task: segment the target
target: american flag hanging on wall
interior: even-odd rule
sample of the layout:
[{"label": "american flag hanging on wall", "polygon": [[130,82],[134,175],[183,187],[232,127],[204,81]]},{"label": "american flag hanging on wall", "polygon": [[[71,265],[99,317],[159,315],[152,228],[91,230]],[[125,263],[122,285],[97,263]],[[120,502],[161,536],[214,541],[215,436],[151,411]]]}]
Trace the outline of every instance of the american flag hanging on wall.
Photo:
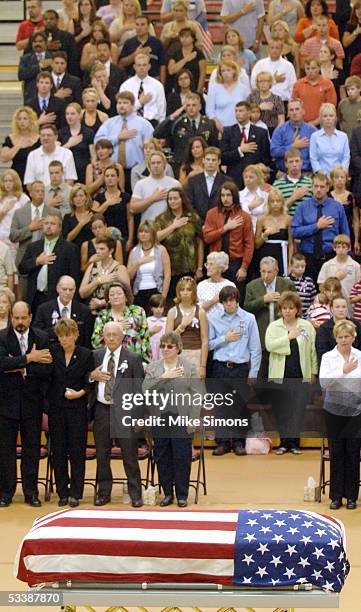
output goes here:
[{"label": "american flag hanging on wall", "polygon": [[15,574],[18,579],[33,585],[45,582],[64,581],[171,582],[196,582],[246,586],[250,588],[284,587],[308,583],[325,590],[340,592],[349,571],[349,564],[344,546],[345,538],[343,524],[336,519],[311,512],[270,510],[242,510],[134,511],[67,509],[37,519],[19,548],[15,565]]}]

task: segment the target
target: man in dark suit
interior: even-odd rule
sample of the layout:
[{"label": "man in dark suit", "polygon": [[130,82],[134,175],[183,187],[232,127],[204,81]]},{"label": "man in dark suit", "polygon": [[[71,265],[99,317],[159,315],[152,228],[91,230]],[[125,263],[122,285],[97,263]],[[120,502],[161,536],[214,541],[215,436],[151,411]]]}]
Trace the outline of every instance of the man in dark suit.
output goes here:
[{"label": "man in dark suit", "polygon": [[40,453],[40,442],[45,384],[50,375],[52,358],[50,353],[47,334],[30,326],[32,318],[29,305],[24,302],[16,302],[12,309],[10,328],[0,331],[0,507],[5,507],[10,504],[16,489],[16,455],[17,437],[20,429],[22,448],[21,471],[23,490],[26,504],[36,507],[41,507],[37,484]]},{"label": "man in dark suit", "polygon": [[[111,60],[111,42],[105,39],[101,39],[96,42],[96,51],[97,55],[95,61],[97,61],[104,65],[109,79],[109,85],[114,88],[118,92],[121,85],[127,78],[127,76],[124,68],[116,65]],[[90,71],[88,70],[84,73],[83,82],[84,87],[90,86],[91,82]]]},{"label": "man in dark suit", "polygon": [[142,381],[144,374],[142,363],[140,356],[121,346],[125,334],[120,323],[110,322],[104,325],[104,340],[106,348],[94,351],[95,370],[91,373],[90,380],[96,382],[94,404],[94,425],[93,429],[96,448],[97,472],[99,486],[95,506],[103,506],[111,501],[112,475],[110,461],[112,438],[117,438],[122,449],[124,467],[128,481],[128,488],[133,507],[142,507],[141,477],[138,461],[138,444],[134,429],[123,422],[123,417],[139,417],[140,415],[136,409],[126,410],[123,404],[124,395],[132,397],[136,394],[142,394]]},{"label": "man in dark suit", "polygon": [[55,124],[58,129],[65,125],[65,105],[64,101],[57,97],[52,92],[53,81],[49,72],[45,71],[40,71],[36,78],[36,94],[28,101],[28,105],[32,108],[39,118],[39,125],[52,123]]},{"label": "man in dark suit", "polygon": [[222,174],[219,170],[221,159],[220,150],[216,147],[206,147],[203,159],[204,171],[189,178],[185,191],[190,201],[200,217],[203,225],[208,211],[217,205],[217,198],[220,187],[229,179],[226,175]]},{"label": "man in dark suit", "polygon": [[54,327],[60,318],[73,319],[78,324],[79,334],[77,344],[91,349],[91,337],[93,330],[94,320],[89,307],[74,299],[76,288],[75,280],[70,276],[64,276],[60,277],[56,287],[58,297],[50,300],[40,305],[37,310],[34,322],[34,326],[47,332],[49,336],[50,343],[56,343],[58,340],[53,330]]},{"label": "man in dark suit", "polygon": [[36,78],[39,73],[40,72],[50,67],[52,62],[52,55],[47,49],[47,36],[42,30],[33,35],[32,42],[32,51],[24,54],[20,59],[18,70],[18,79],[23,82],[23,87],[24,105],[28,104],[29,100],[35,97],[37,92],[36,83]]},{"label": "man in dark suit", "polygon": [[175,177],[178,178],[180,166],[184,158],[185,150],[190,139],[196,136],[202,136],[206,142],[208,146],[219,146],[219,132],[214,120],[201,115],[201,102],[199,94],[193,92],[186,95],[185,105],[179,108],[156,127],[153,134],[154,138],[167,138],[173,151],[174,161],[173,166]]},{"label": "man in dark suit", "polygon": [[29,244],[19,266],[19,273],[28,275],[27,299],[34,315],[38,306],[47,301],[57,297],[56,286],[61,276],[70,275],[78,285],[80,278],[79,248],[71,242],[64,240],[61,234],[62,224],[61,215],[57,212],[48,214],[44,219],[43,228],[44,238]]},{"label": "man in dark suit", "polygon": [[53,52],[53,58],[51,66],[52,88],[52,94],[63,101],[65,105],[69,104],[71,102],[76,102],[82,105],[82,86],[79,78],[70,74],[67,70],[68,60],[66,52],[61,50]]},{"label": "man in dark suit", "polygon": [[244,309],[254,314],[256,319],[259,332],[262,349],[262,360],[260,373],[263,378],[268,379],[268,353],[265,348],[265,338],[266,330],[270,322],[271,322],[280,316],[278,307],[278,303],[280,296],[283,291],[297,291],[291,280],[278,276],[278,263],[276,259],[272,257],[264,257],[260,263],[260,277],[249,282],[246,287],[246,295],[244,303]]},{"label": "man in dark suit", "polygon": [[[66,52],[69,60],[68,63],[68,69],[71,75],[78,76],[80,71],[79,62],[79,56],[75,38],[72,34],[58,28],[59,17],[56,11],[52,9],[48,9],[44,14],[45,35],[47,35],[48,43],[48,50],[51,52],[61,50]],[[31,51],[32,36],[31,36],[25,52],[27,53]]]},{"label": "man in dark suit", "polygon": [[244,168],[251,164],[256,164],[261,162],[267,166],[271,164],[269,139],[267,130],[258,127],[250,123],[250,106],[248,102],[242,101],[236,104],[235,112],[238,123],[234,125],[225,127],[221,140],[222,164],[227,165],[227,175],[233,179],[241,190],[244,186],[242,175]]}]

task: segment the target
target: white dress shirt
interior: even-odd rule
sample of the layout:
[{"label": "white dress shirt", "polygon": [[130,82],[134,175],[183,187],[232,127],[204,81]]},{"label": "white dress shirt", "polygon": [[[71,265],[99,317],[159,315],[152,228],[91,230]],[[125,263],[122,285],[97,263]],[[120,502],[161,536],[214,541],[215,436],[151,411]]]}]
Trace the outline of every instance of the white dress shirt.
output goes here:
[{"label": "white dress shirt", "polygon": [[206,172],[204,172],[207,187],[208,195],[209,196],[210,196],[212,191],[213,186],[217,173],[217,172],[212,173],[214,174],[209,174]]},{"label": "white dress shirt", "polygon": [[[36,207],[31,201],[31,217],[32,221],[37,218],[41,219],[43,215],[44,203]],[[36,211],[40,211],[38,213],[38,215]]]},{"label": "white dress shirt", "polygon": [[141,80],[136,74],[134,76],[126,80],[120,87],[119,92],[130,91],[135,95],[135,111],[139,110],[141,106],[138,100],[138,94],[141,82],[143,83],[143,90],[144,94],[152,93],[152,98],[143,107],[144,114],[143,115],[146,120],[155,120],[160,122],[164,120],[166,116],[166,99],[163,85],[155,78],[148,76]]},{"label": "white dress shirt", "polygon": [[19,343],[20,348],[21,346],[20,340],[22,336],[23,340],[24,338],[25,354],[28,349],[28,343],[29,329],[25,330],[27,331],[21,334],[18,331],[14,329],[14,332],[16,336]]},{"label": "white dress shirt", "polygon": [[285,81],[277,83],[274,81],[271,90],[273,94],[280,96],[283,101],[287,101],[291,100],[293,87],[297,79],[293,64],[287,60],[281,57],[277,60],[274,61],[267,57],[256,62],[251,74],[251,85],[252,89],[256,89],[256,78],[259,73],[264,71],[269,72],[274,76],[277,72],[278,75],[285,74]]},{"label": "white dress shirt", "polygon": [[54,160],[59,161],[63,164],[64,170],[64,180],[77,180],[77,175],[73,155],[71,151],[59,145],[57,145],[52,153],[45,153],[42,146],[35,150],[30,152],[27,159],[26,168],[24,178],[24,184],[29,184],[37,180],[43,181],[45,186],[50,184],[49,168],[49,163]]},{"label": "white dress shirt", "polygon": [[71,313],[72,301],[71,301],[66,305],[61,302],[59,297],[58,296],[57,300],[60,316],[62,316],[62,312],[63,308],[66,308],[68,312],[67,314],[67,318],[71,318]]},{"label": "white dress shirt", "polygon": [[[260,217],[264,214],[266,205],[268,200],[268,193],[262,190],[258,187],[255,192],[250,192],[246,186],[242,191],[239,192],[240,201],[243,212],[244,211],[251,215],[252,220],[252,224],[254,232],[255,232],[257,220]],[[260,205],[255,208],[250,209],[249,205],[256,197],[260,197],[263,201]]]},{"label": "white dress shirt", "polygon": [[[58,74],[58,75],[52,72],[52,78],[55,88],[61,87],[61,85],[65,72],[61,74]],[[58,83],[59,81],[59,85]]]},{"label": "white dress shirt", "polygon": [[[105,382],[98,382],[98,386],[97,399],[101,403],[110,405],[112,403],[108,401],[104,398],[105,387]],[[120,346],[113,352],[114,358],[114,377],[116,378],[117,373],[118,369],[119,359],[122,346]],[[108,372],[108,363],[111,353],[111,351],[107,348],[103,359],[101,371],[104,372]]]}]

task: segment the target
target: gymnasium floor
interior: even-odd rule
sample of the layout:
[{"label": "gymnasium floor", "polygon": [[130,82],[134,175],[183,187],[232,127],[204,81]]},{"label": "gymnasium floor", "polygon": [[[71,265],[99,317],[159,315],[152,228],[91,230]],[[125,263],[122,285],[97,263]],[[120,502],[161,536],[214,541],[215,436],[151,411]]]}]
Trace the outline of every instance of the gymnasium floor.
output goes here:
[{"label": "gymnasium floor", "polygon": [[[315,450],[306,450],[301,456],[285,455],[280,457],[274,455],[237,457],[231,454],[220,457],[213,457],[210,450],[206,450],[206,464],[209,495],[200,497],[199,507],[208,508],[251,508],[302,509],[329,514],[328,499],[324,496],[321,504],[315,503],[303,502],[303,488],[308,476],[312,474],[317,481],[319,466],[319,452]],[[13,562],[17,548],[23,536],[32,525],[33,520],[37,517],[57,510],[56,495],[52,496],[52,501],[44,504],[40,510],[31,508],[23,504],[20,489],[12,505],[0,511],[1,523],[0,562],[0,591],[9,590],[25,590],[26,585],[17,581],[13,576]],[[340,612],[359,612],[361,608],[361,501],[360,506],[355,512],[342,509],[334,514],[345,523],[347,538],[347,552],[352,567],[341,596]],[[92,505],[92,489],[86,486],[85,497],[82,503],[83,508]],[[107,508],[126,508],[120,505],[117,487],[114,488],[112,502]],[[88,476],[94,471],[95,466],[93,462],[87,464]],[[59,609],[52,607],[40,607],[43,611]],[[19,607],[10,607],[8,611],[24,610]],[[190,494],[191,507],[195,494]],[[121,468],[118,462],[114,466],[115,470]],[[298,607],[297,612],[302,612]]]}]

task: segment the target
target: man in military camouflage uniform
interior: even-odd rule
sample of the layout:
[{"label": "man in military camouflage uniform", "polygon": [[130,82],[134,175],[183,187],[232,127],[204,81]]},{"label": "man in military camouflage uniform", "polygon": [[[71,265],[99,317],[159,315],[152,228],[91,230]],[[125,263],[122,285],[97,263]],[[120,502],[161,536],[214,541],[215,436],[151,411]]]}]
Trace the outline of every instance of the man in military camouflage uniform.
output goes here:
[{"label": "man in military camouflage uniform", "polygon": [[175,175],[178,179],[180,166],[185,156],[186,148],[190,139],[196,136],[202,136],[206,142],[208,146],[218,146],[220,137],[219,132],[214,121],[205,116],[201,115],[201,102],[198,93],[191,93],[186,96],[185,103],[156,127],[153,136],[156,138],[167,138],[173,151],[173,169]]}]

